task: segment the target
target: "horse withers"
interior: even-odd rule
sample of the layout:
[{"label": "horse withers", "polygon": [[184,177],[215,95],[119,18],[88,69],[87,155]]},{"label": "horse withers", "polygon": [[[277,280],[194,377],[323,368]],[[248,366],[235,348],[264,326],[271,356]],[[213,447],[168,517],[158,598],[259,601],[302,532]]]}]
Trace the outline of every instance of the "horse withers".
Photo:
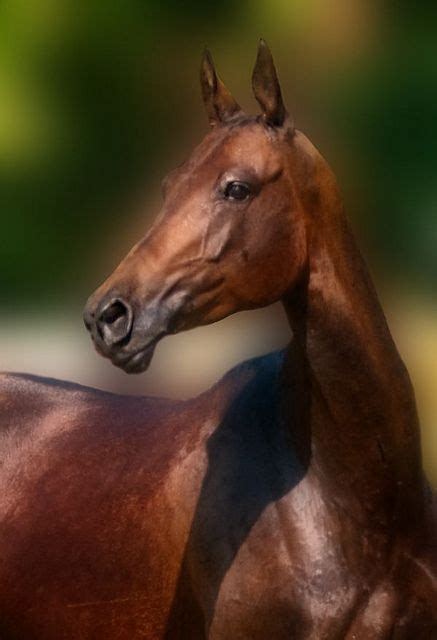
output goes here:
[{"label": "horse withers", "polygon": [[209,52],[202,59],[201,86],[212,129],[185,163],[165,178],[163,210],[145,238],[138,243],[87,303],[84,319],[99,352],[129,373],[146,370],[158,341],[164,336],[221,319],[239,310],[256,308],[282,300],[294,336],[286,349],[239,365],[206,393],[186,402],[118,396],[65,383],[17,375],[4,375],[1,388],[2,412],[0,637],[5,640],[176,638],[221,640],[430,639],[437,636],[434,535],[430,497],[422,472],[418,422],[411,383],[391,337],[371,281],[350,230],[333,173],[314,146],[295,127],[286,110],[270,52],[261,41],[253,75],[253,87],[262,115],[246,116],[217,75]]}]

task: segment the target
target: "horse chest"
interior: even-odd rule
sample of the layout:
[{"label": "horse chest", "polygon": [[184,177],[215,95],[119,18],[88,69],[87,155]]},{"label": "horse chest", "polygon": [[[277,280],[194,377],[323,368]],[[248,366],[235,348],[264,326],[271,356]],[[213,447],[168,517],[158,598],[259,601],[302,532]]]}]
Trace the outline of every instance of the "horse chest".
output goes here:
[{"label": "horse chest", "polygon": [[[200,485],[196,484],[196,500],[182,562],[174,611],[187,609],[183,602],[194,597],[209,639],[218,640],[227,637],[246,639],[271,638],[321,639],[334,637],[339,625],[345,625],[359,590],[351,571],[350,549],[338,543],[346,538],[344,528],[350,526],[325,499],[323,485],[317,473],[301,465],[291,449],[280,416],[277,392],[270,374],[267,380],[248,389],[218,425],[211,426],[198,454],[204,468]],[[178,481],[179,497],[193,494],[193,474],[184,471]],[[353,532],[354,545],[359,548],[360,532]],[[187,491],[181,489],[186,483]]]},{"label": "horse chest", "polygon": [[[189,563],[194,589],[204,614],[209,639],[220,639],[226,636],[238,639],[275,638],[330,638],[350,615],[350,611],[357,596],[357,586],[351,577],[344,549],[337,543],[338,523],[327,510],[315,481],[309,475],[283,496],[267,504],[253,523],[245,521],[246,514],[241,511],[238,526],[229,518],[213,533],[206,518],[191,543]],[[219,518],[209,516],[218,524]]]}]

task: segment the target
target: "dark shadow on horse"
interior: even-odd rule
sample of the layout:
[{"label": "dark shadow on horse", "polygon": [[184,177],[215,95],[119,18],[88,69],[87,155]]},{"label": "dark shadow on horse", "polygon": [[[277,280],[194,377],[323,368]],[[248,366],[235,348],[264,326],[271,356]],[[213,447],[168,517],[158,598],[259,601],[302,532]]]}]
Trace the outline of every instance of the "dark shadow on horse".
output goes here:
[{"label": "dark shadow on horse", "polygon": [[[167,629],[166,638],[202,638],[207,636],[222,582],[248,535],[262,513],[271,503],[278,500],[296,486],[305,475],[306,470],[293,451],[286,431],[284,414],[280,399],[281,388],[280,377],[283,354],[277,353],[258,360],[260,364],[255,376],[233,401],[224,418],[207,442],[208,466],[202,485],[187,544]],[[199,625],[193,632],[194,620]]]}]

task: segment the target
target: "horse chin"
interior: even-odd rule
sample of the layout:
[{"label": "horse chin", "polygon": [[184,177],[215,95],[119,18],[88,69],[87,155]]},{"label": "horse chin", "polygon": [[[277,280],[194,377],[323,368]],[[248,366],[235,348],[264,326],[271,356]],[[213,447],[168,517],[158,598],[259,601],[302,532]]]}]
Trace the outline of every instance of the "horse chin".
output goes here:
[{"label": "horse chin", "polygon": [[145,372],[148,368],[153,357],[157,342],[157,340],[127,358],[119,359],[116,358],[112,359],[112,363],[122,369],[129,374],[139,374]]}]

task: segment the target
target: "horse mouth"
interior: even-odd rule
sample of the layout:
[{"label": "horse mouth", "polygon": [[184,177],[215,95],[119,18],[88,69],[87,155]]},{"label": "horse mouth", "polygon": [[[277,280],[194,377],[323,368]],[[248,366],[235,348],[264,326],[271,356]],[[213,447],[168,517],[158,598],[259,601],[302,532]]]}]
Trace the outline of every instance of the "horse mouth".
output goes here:
[{"label": "horse mouth", "polygon": [[120,368],[129,374],[138,374],[147,370],[153,357],[155,348],[161,335],[151,341],[146,346],[131,354],[117,354],[112,357],[111,360],[114,365]]}]

